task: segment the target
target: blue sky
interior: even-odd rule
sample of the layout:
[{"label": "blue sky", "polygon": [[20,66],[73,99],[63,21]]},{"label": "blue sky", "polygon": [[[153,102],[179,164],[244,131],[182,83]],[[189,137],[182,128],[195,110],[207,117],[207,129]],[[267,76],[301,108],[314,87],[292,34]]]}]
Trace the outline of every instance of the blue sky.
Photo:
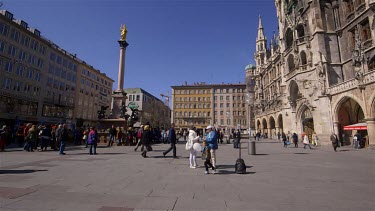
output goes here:
[{"label": "blue sky", "polygon": [[[253,58],[258,25],[258,15],[261,15],[267,38],[271,38],[273,31],[277,31],[277,21],[274,0],[100,0],[2,0],[3,4],[2,9],[10,10],[16,19],[21,19],[28,23],[30,27],[36,28],[41,31],[42,36],[46,37],[64,49],[97,68],[117,81],[117,75],[119,55],[119,46],[117,41],[120,37],[120,25],[125,23],[128,29],[127,40],[129,44],[126,51],[125,72],[125,88],[131,88],[140,87],[158,97],[162,93],[172,92],[170,86],[181,85],[186,81],[190,84],[195,82],[218,83],[233,83],[244,82],[245,72],[244,67],[250,63],[254,63]],[[116,81],[113,88],[117,88]]]}]

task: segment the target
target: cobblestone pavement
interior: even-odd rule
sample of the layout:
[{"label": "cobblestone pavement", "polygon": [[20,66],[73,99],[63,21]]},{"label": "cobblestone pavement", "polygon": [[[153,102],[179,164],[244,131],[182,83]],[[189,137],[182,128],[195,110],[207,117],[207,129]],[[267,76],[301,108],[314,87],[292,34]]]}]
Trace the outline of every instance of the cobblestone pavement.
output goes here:
[{"label": "cobblestone pavement", "polygon": [[238,156],[238,150],[233,149],[233,144],[220,145],[217,155],[218,174],[205,175],[202,160],[198,159],[200,167],[196,169],[190,169],[188,163],[188,152],[184,150],[184,143],[178,144],[177,149],[178,159],[173,159],[171,152],[165,159],[161,152],[169,147],[163,144],[153,145],[154,151],[148,153],[149,158],[142,158],[139,151],[135,152],[134,147],[122,146],[109,148],[102,146],[98,149],[98,155],[88,155],[88,149],[76,147],[66,151],[67,155],[59,156],[57,152],[25,152],[20,149],[14,149],[0,154],[0,211],[17,210],[73,210],[82,211],[87,210],[114,211],[137,210],[304,210],[375,210],[375,173],[374,150],[365,149],[357,150],[347,147],[342,147],[335,153],[330,146],[326,146],[308,149],[289,147],[284,149],[280,142],[267,140],[256,143],[257,155],[248,155],[247,143],[243,144],[242,156],[248,167],[246,175],[234,174],[234,163]]}]

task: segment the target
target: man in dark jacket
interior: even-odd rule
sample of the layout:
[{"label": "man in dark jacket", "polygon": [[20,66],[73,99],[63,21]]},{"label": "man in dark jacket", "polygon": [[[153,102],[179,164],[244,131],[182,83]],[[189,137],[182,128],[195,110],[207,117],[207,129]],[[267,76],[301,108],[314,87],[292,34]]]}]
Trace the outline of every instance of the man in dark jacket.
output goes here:
[{"label": "man in dark jacket", "polygon": [[176,135],[174,127],[175,127],[174,122],[173,124],[172,122],[171,127],[168,134],[168,139],[171,144],[170,148],[164,152],[163,153],[164,158],[166,154],[168,154],[173,148],[173,158],[177,158],[176,153]]},{"label": "man in dark jacket", "polygon": [[60,155],[64,155],[67,153],[64,153],[65,145],[65,144],[68,140],[68,130],[66,124],[65,124],[55,133],[57,133],[57,137],[56,137],[59,142],[61,143],[59,153]]},{"label": "man in dark jacket", "polygon": [[114,125],[112,125],[111,129],[109,131],[110,139],[108,145],[108,146],[112,146],[114,141],[117,134],[117,131]]},{"label": "man in dark jacket", "polygon": [[234,146],[234,148],[239,148],[241,136],[240,130],[236,130],[238,131],[235,133]]},{"label": "man in dark jacket", "polygon": [[150,125],[146,124],[144,127],[141,139],[142,145],[142,157],[146,158],[147,156],[147,151],[149,151],[151,142],[152,140],[152,132],[150,130]]},{"label": "man in dark jacket", "polygon": [[294,143],[296,148],[298,148],[298,135],[295,133],[293,133],[292,137],[293,143]]}]

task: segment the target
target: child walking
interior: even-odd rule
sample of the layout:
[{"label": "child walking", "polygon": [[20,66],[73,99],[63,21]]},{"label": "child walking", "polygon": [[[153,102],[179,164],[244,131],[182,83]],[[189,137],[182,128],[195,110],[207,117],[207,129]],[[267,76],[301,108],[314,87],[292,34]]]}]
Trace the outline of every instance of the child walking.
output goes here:
[{"label": "child walking", "polygon": [[204,164],[205,168],[205,174],[209,174],[208,167],[209,167],[213,170],[213,174],[217,173],[216,172],[216,169],[214,167],[211,162],[211,154],[209,146],[207,146],[207,142],[205,141],[203,141],[203,146],[204,146],[202,150],[202,160],[205,160]]}]

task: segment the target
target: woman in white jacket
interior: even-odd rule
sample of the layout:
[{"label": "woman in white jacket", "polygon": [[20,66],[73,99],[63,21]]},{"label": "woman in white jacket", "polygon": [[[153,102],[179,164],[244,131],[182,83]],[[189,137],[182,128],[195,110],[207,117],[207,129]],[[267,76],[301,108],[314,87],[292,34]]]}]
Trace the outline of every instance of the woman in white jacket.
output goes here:
[{"label": "woman in white jacket", "polygon": [[186,151],[187,149],[190,153],[190,157],[189,160],[190,164],[190,168],[196,168],[198,166],[196,160],[196,152],[193,147],[194,143],[198,143],[200,139],[200,138],[195,131],[196,128],[193,126],[191,126],[189,132],[188,139],[186,145]]}]

